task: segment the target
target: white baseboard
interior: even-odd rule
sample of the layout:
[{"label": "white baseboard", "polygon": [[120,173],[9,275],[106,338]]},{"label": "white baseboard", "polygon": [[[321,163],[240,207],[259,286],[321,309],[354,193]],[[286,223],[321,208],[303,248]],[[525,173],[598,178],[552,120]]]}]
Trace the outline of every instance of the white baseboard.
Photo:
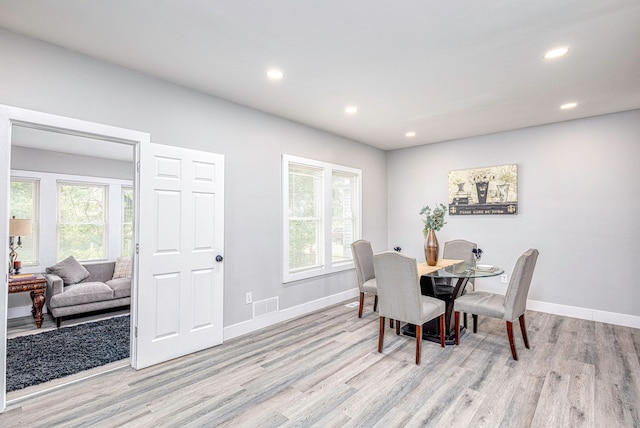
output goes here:
[{"label": "white baseboard", "polygon": [[[26,306],[14,307],[8,308],[7,315],[7,319],[19,318],[33,315],[31,313],[32,306],[28,305],[30,306]],[[43,314],[48,312],[45,304],[43,307]]]},{"label": "white baseboard", "polygon": [[358,287],[346,291],[282,310],[229,326],[224,328],[224,341],[229,340],[274,324],[292,319],[333,305],[350,299],[358,297],[359,293]]},{"label": "white baseboard", "polygon": [[[224,341],[229,340],[274,324],[292,319],[350,299],[358,297],[359,292],[357,288],[343,292],[270,314],[229,326],[224,328]],[[527,308],[536,311],[618,325],[635,328],[640,328],[640,317],[636,316],[576,307],[538,301],[528,300]]]},{"label": "white baseboard", "polygon": [[529,300],[527,302],[527,309],[542,312],[582,319],[618,325],[635,328],[640,328],[640,316],[616,313],[592,309],[568,306],[559,304]]}]

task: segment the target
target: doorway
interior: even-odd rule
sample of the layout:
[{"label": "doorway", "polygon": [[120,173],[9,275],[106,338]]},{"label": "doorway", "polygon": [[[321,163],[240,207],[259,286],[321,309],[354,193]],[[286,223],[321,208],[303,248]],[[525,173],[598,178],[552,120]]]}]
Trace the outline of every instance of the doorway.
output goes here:
[{"label": "doorway", "polygon": [[[77,136],[129,146],[129,153],[134,153],[134,166],[138,161],[141,144],[148,144],[150,139],[149,134],[83,121],[7,106],[0,106],[0,200],[9,201],[9,182],[11,163],[11,147],[12,135],[16,126],[53,132],[55,134]],[[7,325],[7,307],[8,293],[0,293],[0,365],[1,369],[0,396],[0,411],[4,411],[6,404],[6,347]],[[136,274],[138,263],[134,256],[132,282],[132,302],[131,306],[132,318],[135,319],[137,280]],[[0,239],[8,243],[8,210],[0,214]],[[138,242],[137,228],[139,227],[137,205],[134,223],[134,241]],[[8,247],[3,244],[0,248],[0,259],[8,260]],[[130,341],[130,355],[135,356],[135,340]],[[139,195],[138,179],[134,178],[134,195]],[[2,263],[4,274],[4,278],[8,278],[8,263]],[[131,323],[130,332],[134,330],[135,321]]]},{"label": "doorway", "polygon": [[[216,154],[173,146],[164,146],[150,143],[150,134],[8,106],[0,105],[0,200],[8,201],[12,127],[16,125],[134,146],[136,173],[134,182],[135,202],[134,236],[135,254],[133,261],[130,337],[130,365],[136,370],[223,343],[223,312],[224,188],[224,156]],[[0,294],[0,413],[6,408],[6,372],[7,292]],[[0,240],[8,241],[8,212],[0,212]],[[8,260],[8,246],[0,246],[0,259]],[[8,265],[2,262],[1,274],[8,278]]]},{"label": "doorway", "polygon": [[[96,374],[113,366],[129,365],[129,314],[131,282],[129,269],[128,280],[110,281],[114,275],[105,268],[114,268],[114,259],[133,256],[133,239],[135,158],[133,145],[17,125],[12,125],[11,146],[11,190],[10,215],[31,220],[32,235],[22,237],[22,246],[18,250],[23,275],[44,273],[46,269],[71,255],[83,265],[102,274],[98,278],[93,276],[84,280],[87,286],[58,287],[48,286],[45,295],[48,314],[43,314],[43,325],[38,328],[31,314],[29,291],[16,292],[16,287],[10,288],[7,328],[7,397],[11,400],[81,377]],[[119,285],[110,298],[95,293],[96,299],[76,308],[64,306],[57,309],[57,315],[65,314],[59,331],[49,309],[51,298],[64,299],[64,294],[80,291],[85,297],[91,281],[100,281],[103,288]],[[111,308],[96,311],[100,304]],[[122,287],[121,281],[128,282],[128,287]],[[68,350],[59,345],[63,340]]]}]

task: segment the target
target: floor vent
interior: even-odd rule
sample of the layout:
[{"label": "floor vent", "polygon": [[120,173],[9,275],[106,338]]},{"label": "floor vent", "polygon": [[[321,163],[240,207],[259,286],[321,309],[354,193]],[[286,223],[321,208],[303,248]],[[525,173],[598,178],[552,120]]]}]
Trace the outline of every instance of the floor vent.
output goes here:
[{"label": "floor vent", "polygon": [[357,301],[353,302],[351,302],[344,305],[347,307],[352,308],[357,307],[359,306],[359,302]]},{"label": "floor vent", "polygon": [[271,313],[278,312],[279,308],[279,297],[275,297],[267,299],[253,302],[253,318],[263,316]]}]

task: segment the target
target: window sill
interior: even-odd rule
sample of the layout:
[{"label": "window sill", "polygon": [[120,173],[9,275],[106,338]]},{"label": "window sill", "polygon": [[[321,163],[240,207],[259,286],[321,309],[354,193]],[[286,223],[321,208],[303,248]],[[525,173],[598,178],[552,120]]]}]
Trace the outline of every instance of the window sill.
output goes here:
[{"label": "window sill", "polygon": [[329,275],[354,269],[355,267],[353,262],[349,262],[328,268],[319,269],[306,271],[293,274],[284,274],[282,281],[284,283],[290,283],[298,281],[320,277]]}]

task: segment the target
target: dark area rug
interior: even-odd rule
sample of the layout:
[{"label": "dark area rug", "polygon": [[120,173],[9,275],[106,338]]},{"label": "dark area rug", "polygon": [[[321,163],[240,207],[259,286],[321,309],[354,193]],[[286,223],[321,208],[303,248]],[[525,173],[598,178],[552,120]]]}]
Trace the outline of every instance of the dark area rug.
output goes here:
[{"label": "dark area rug", "polygon": [[129,357],[130,338],[129,315],[57,329],[37,334],[7,339],[7,392],[17,390],[124,359]]}]

